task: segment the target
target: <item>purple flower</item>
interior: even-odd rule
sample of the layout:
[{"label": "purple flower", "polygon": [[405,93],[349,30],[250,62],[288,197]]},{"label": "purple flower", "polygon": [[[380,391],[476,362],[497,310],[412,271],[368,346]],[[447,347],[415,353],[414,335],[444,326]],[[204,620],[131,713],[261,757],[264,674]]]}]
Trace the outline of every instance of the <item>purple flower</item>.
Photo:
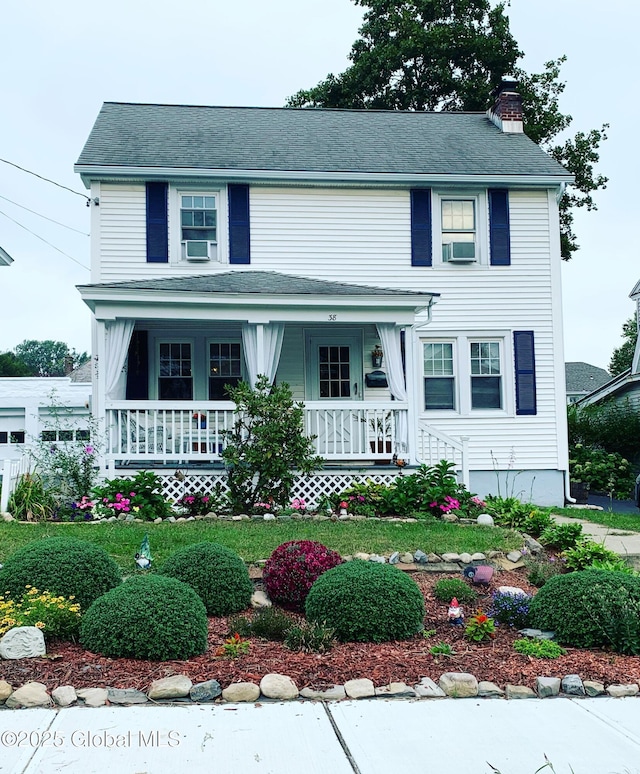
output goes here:
[{"label": "purple flower", "polygon": [[93,446],[89,445],[87,445],[84,450],[87,455],[93,455],[95,450]]}]

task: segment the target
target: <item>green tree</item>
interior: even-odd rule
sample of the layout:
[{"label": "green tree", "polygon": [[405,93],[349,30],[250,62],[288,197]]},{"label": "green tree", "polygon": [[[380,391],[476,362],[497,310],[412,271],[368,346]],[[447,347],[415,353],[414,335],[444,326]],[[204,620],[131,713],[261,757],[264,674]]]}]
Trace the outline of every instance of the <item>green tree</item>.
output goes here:
[{"label": "green tree", "polygon": [[235,387],[228,387],[230,398],[236,405],[233,429],[225,432],[225,445],[222,454],[226,466],[231,506],[234,513],[251,512],[257,503],[267,503],[282,506],[288,504],[297,473],[308,475],[324,461],[314,454],[313,439],[305,436],[303,422],[304,410],[302,404],[293,401],[291,390],[286,383],[270,386],[266,376],[260,375],[254,389],[242,381]]},{"label": "green tree", "polygon": [[609,371],[612,376],[616,376],[626,370],[631,368],[638,335],[638,330],[637,311],[633,317],[628,319],[623,325],[622,332],[623,343],[613,351],[609,366]]},{"label": "green tree", "polygon": [[575,175],[575,184],[568,189],[560,204],[562,258],[569,259],[579,247],[573,229],[573,214],[576,207],[596,208],[592,193],[606,184],[606,178],[594,172],[600,143],[606,139],[606,123],[601,129],[581,132],[559,144],[555,140],[572,123],[572,118],[559,110],[559,98],[566,86],[558,78],[565,56],[546,63],[543,73],[529,74],[517,65],[523,54],[511,33],[503,2],[491,8],[490,0],[352,0],[355,4],[367,8],[359,38],[354,42],[349,57],[352,63],[341,75],[330,74],[314,88],[299,91],[287,100],[288,107],[367,108],[375,109],[482,111],[490,107],[490,94],[504,75],[512,75],[519,81],[527,134]]},{"label": "green tree", "polygon": [[33,370],[12,352],[8,352],[0,354],[0,377],[26,377],[33,376],[34,374]]},{"label": "green tree", "polygon": [[14,354],[32,370],[32,375],[43,377],[49,377],[64,376],[68,371],[81,365],[89,359],[88,353],[78,353],[63,342],[50,340],[39,341],[35,340],[26,340],[15,347]]}]

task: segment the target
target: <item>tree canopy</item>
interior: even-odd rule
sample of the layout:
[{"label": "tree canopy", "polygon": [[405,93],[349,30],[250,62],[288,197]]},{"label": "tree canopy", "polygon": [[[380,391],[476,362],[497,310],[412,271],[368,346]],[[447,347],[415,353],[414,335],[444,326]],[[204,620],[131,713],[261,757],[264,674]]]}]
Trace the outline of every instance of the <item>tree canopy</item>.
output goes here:
[{"label": "tree canopy", "polygon": [[0,377],[29,377],[34,375],[33,370],[25,363],[21,360],[12,352],[8,352],[0,354]]},{"label": "tree canopy", "polygon": [[573,214],[576,207],[596,208],[592,193],[606,185],[607,179],[594,171],[600,144],[606,137],[606,125],[558,143],[556,138],[571,125],[572,117],[559,111],[559,98],[566,85],[558,79],[565,56],[546,63],[543,72],[531,75],[517,65],[523,54],[511,33],[504,3],[491,7],[490,0],[352,0],[356,4],[368,9],[349,56],[352,64],[340,75],[330,74],[315,87],[299,91],[288,99],[286,106],[408,110],[451,110],[482,111],[490,107],[492,91],[506,74],[517,78],[523,102],[525,133],[575,175],[575,182],[564,195],[560,205],[562,258],[569,259],[579,247],[573,229]]},{"label": "tree canopy", "polygon": [[623,325],[622,330],[623,343],[613,351],[609,366],[609,371],[612,376],[616,376],[626,370],[631,368],[638,335],[637,318],[637,312],[633,317],[628,319]]},{"label": "tree canopy", "polygon": [[87,353],[78,353],[63,342],[50,340],[39,341],[35,340],[26,340],[16,346],[14,351],[16,358],[26,365],[31,371],[30,375],[45,377],[63,376],[71,370],[86,362],[89,358]]}]

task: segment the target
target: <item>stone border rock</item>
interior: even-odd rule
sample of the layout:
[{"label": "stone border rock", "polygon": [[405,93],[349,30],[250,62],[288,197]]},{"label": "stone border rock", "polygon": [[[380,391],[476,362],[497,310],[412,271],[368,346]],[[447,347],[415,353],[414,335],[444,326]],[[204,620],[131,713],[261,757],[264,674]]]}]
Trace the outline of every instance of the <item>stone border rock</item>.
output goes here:
[{"label": "stone border rock", "polygon": [[541,676],[536,678],[534,687],[506,684],[503,689],[491,682],[478,680],[471,673],[447,672],[441,675],[437,683],[429,677],[423,677],[418,684],[410,686],[402,681],[376,687],[370,678],[354,679],[324,690],[299,689],[290,677],[274,673],[265,674],[259,684],[248,682],[234,683],[223,689],[218,681],[214,679],[194,685],[187,675],[175,675],[153,681],[146,693],[135,689],[94,688],[76,689],[72,686],[58,686],[49,693],[46,686],[38,682],[30,682],[16,689],[4,680],[0,680],[0,710],[33,707],[103,706],[107,704],[126,706],[137,704],[172,704],[231,703],[298,700],[331,701],[383,698],[405,699],[474,698],[515,700],[536,698],[541,699],[563,696],[572,697],[634,697],[640,694],[639,683],[605,685],[597,681],[582,680],[576,674],[558,678]]}]

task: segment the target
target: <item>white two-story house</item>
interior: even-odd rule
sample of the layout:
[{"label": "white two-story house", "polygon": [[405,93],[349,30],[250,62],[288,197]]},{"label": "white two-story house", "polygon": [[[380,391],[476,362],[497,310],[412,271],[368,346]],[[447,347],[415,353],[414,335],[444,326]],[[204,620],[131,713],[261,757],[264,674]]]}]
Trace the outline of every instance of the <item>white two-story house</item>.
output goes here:
[{"label": "white two-story house", "polygon": [[221,473],[222,432],[234,418],[225,386],[266,374],[271,381],[287,382],[305,407],[306,427],[327,467],[300,491],[310,497],[345,486],[354,471],[366,471],[378,481],[395,474],[393,455],[411,466],[450,458],[472,491],[514,493],[538,503],[562,504],[566,490],[567,452],[562,338],[558,201],[571,176],[522,133],[522,106],[511,81],[504,83],[489,114],[251,108],[105,103],[75,167],[90,191],[92,216],[92,282],[78,289],[94,315],[94,409],[107,428],[106,467],[126,471],[149,464],[172,473],[178,464],[198,472],[202,486]]}]

